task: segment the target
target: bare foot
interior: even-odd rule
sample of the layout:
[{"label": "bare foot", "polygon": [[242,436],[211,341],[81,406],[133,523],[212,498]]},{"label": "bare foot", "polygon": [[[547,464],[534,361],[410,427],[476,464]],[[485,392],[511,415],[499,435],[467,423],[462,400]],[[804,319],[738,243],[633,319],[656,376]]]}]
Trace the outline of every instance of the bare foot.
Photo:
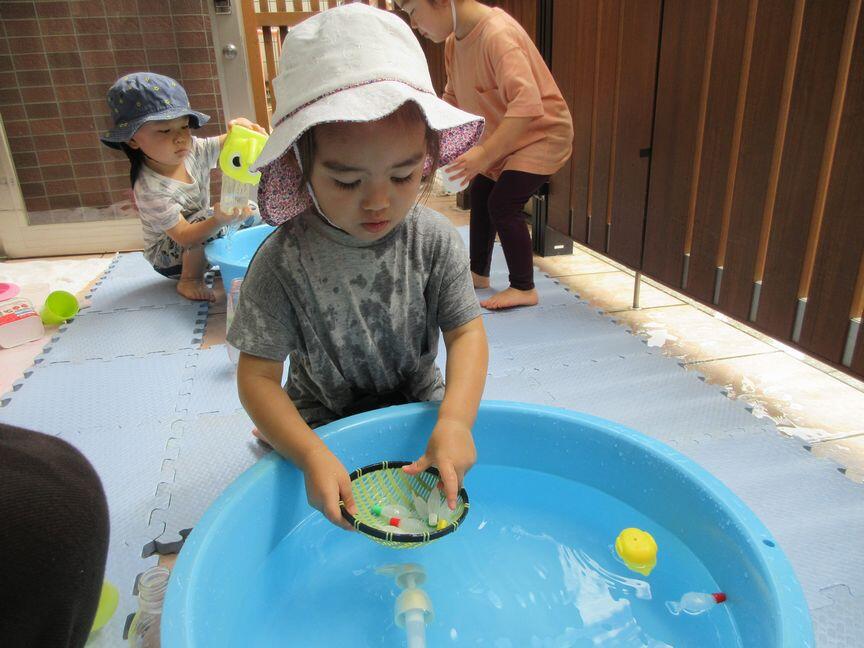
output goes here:
[{"label": "bare foot", "polygon": [[264,445],[268,448],[272,448],[272,446],[266,438],[257,428],[252,428],[252,434],[260,444]]},{"label": "bare foot", "polygon": [[204,284],[203,280],[197,279],[181,279],[178,281],[176,290],[179,294],[188,299],[194,301],[207,301],[211,302],[215,301],[215,295],[213,291]]},{"label": "bare foot", "polygon": [[497,293],[488,299],[480,302],[481,306],[488,309],[493,310],[505,309],[520,306],[531,306],[539,304],[539,298],[537,290],[533,289],[525,291],[510,287]]},{"label": "bare foot", "polygon": [[477,274],[472,271],[471,276],[472,274],[473,287],[476,289],[484,289],[490,287],[490,282],[489,277],[485,277]]}]

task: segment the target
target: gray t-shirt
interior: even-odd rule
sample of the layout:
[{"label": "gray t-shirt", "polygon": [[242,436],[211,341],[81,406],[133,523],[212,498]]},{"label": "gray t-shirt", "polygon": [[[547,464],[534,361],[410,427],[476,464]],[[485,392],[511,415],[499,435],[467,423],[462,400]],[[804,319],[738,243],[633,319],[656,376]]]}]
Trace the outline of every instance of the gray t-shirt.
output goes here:
[{"label": "gray t-shirt", "polygon": [[458,328],[482,314],[470,278],[468,257],[460,237],[446,218],[426,207],[417,207],[410,212],[403,223],[378,241],[364,242],[327,224],[311,210],[280,226],[260,247],[243,282],[239,302],[227,340],[242,352],[280,362],[290,355],[290,372],[284,388],[306,421],[313,427],[355,413],[402,402],[440,400],[443,396],[443,379],[435,363],[440,332]]},{"label": "gray t-shirt", "polygon": [[165,267],[173,264],[172,260],[159,258],[160,242],[167,236],[165,232],[178,224],[183,217],[191,223],[207,218],[210,205],[210,170],[216,167],[221,149],[218,136],[207,138],[193,137],[190,153],[183,162],[193,182],[187,183],[166,177],[143,165],[134,186],[135,200],[141,222],[144,242],[144,256],[154,267]]}]

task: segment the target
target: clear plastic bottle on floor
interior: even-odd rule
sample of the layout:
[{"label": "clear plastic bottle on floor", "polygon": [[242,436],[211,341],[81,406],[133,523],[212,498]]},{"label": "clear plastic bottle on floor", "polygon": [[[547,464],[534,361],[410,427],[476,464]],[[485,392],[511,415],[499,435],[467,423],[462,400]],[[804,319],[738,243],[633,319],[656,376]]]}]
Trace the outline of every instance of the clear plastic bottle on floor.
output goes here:
[{"label": "clear plastic bottle on floor", "polygon": [[132,620],[128,635],[129,645],[134,648],[160,648],[161,619],[164,597],[167,589],[170,572],[166,567],[154,566],[143,573],[139,579],[138,590],[139,608]]},{"label": "clear plastic bottle on floor", "polygon": [[[243,279],[238,277],[232,281],[228,292],[226,296],[227,311],[226,316],[226,334],[231,325],[236,307],[239,300],[240,291]],[[227,353],[232,363],[236,365],[239,359],[239,352],[231,343],[226,342]]]}]

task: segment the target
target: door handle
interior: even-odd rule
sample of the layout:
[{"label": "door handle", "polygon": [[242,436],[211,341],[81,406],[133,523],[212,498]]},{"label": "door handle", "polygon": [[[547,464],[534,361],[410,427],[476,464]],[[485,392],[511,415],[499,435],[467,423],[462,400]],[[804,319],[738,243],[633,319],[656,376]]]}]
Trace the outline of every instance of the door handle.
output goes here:
[{"label": "door handle", "polygon": [[231,43],[227,43],[222,49],[222,54],[225,59],[230,60],[237,58],[238,54],[238,50],[235,44]]}]

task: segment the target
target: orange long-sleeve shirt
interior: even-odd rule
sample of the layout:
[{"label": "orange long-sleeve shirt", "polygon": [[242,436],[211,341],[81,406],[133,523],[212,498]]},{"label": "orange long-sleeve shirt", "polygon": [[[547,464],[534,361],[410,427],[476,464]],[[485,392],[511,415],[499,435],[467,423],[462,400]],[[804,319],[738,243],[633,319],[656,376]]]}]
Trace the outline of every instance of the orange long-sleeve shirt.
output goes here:
[{"label": "orange long-sleeve shirt", "polygon": [[486,128],[480,143],[488,139],[506,117],[532,117],[526,129],[504,157],[496,162],[483,173],[495,181],[504,170],[516,170],[542,175],[551,175],[564,165],[572,151],[573,128],[570,112],[554,79],[536,47],[520,24],[503,10],[495,7],[466,36],[458,41],[452,33],[445,43],[445,61],[447,81],[443,99],[466,111],[481,115],[486,119]]}]

